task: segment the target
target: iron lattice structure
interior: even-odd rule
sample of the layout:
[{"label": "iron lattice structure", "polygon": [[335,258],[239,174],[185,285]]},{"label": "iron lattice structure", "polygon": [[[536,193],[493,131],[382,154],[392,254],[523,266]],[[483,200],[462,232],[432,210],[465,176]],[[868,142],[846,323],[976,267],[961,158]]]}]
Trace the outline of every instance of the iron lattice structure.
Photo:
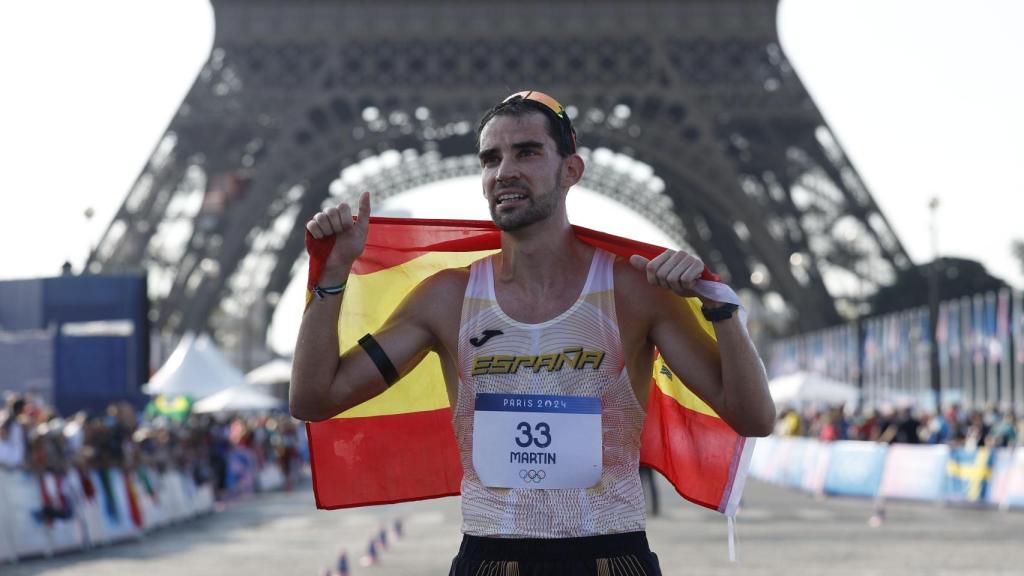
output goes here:
[{"label": "iron lattice structure", "polygon": [[[737,288],[784,301],[791,307],[796,330],[819,328],[839,321],[837,306],[891,280],[897,270],[911,265],[908,257],[781,50],[776,32],[776,0],[707,0],[466,2],[454,0],[212,0],[216,21],[215,49],[89,261],[91,273],[147,269],[154,303],[154,325],[166,334],[221,328],[257,309],[270,310],[301,265],[304,220],[328,201],[353,200],[358,190],[373,189],[378,201],[430,182],[477,173],[473,129],[480,113],[510,92],[528,87],[551,93],[569,106],[589,165],[584,185],[635,210],[703,258]],[[262,342],[267,322],[262,320],[254,336]]]}]

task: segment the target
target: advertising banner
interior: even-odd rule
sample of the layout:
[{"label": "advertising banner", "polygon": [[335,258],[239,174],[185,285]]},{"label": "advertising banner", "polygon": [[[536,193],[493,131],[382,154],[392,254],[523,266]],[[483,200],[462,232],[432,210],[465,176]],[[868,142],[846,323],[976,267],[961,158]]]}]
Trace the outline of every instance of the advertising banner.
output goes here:
[{"label": "advertising banner", "polygon": [[790,439],[791,446],[786,461],[782,463],[783,467],[780,482],[785,486],[795,488],[800,488],[802,484],[804,475],[805,456],[810,445],[818,443],[816,440],[805,438],[794,438]]},{"label": "advertising banner", "polygon": [[856,441],[838,441],[833,444],[823,490],[828,494],[855,496],[874,497],[881,481],[888,446],[881,444]]},{"label": "advertising banner", "polygon": [[904,499],[937,501],[941,499],[943,494],[945,470],[949,457],[949,447],[945,445],[922,445],[894,444],[889,448],[879,493],[883,497]]},{"label": "advertising banner", "polygon": [[830,456],[832,443],[818,442],[813,442],[808,447],[804,454],[804,463],[803,468],[804,474],[801,484],[801,488],[806,491],[817,494],[823,492]]},{"label": "advertising banner", "polygon": [[753,477],[764,480],[768,478],[772,462],[772,457],[778,443],[778,438],[773,436],[763,438],[759,438],[756,444],[751,460],[751,464],[750,473]]},{"label": "advertising banner", "polygon": [[1024,449],[1019,448],[1014,451],[1009,468],[1005,477],[1005,482],[1002,483],[999,504],[1002,509],[1014,508],[1024,508]]}]

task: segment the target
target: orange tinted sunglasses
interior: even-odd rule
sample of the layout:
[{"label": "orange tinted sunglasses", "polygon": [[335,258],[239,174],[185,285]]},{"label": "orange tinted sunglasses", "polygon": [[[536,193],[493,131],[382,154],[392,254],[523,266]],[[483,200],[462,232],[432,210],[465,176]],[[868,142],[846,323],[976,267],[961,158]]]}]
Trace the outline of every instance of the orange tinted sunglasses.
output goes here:
[{"label": "orange tinted sunglasses", "polygon": [[557,116],[564,117],[565,112],[564,108],[559,102],[549,95],[538,91],[520,91],[509,96],[503,100],[503,104],[517,97],[527,100],[535,101],[544,105],[552,111]]},{"label": "orange tinted sunglasses", "polygon": [[575,131],[567,114],[564,107],[555,99],[549,95],[539,91],[527,90],[512,94],[504,99],[502,103],[506,103],[518,97],[524,100],[529,100],[541,104],[554,114],[568,132],[570,140],[572,153],[576,151],[576,136]]}]

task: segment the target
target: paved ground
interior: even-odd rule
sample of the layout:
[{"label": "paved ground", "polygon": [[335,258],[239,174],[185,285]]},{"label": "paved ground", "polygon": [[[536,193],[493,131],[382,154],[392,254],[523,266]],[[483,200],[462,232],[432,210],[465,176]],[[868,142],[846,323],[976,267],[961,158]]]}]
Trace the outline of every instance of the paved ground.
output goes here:
[{"label": "paved ground", "polygon": [[[882,527],[869,527],[872,503],[853,499],[819,501],[792,491],[754,482],[749,484],[739,522],[740,564],[731,566],[727,558],[726,524],[723,518],[682,501],[662,485],[663,515],[649,521],[649,535],[666,575],[908,575],[1024,575],[1024,513],[950,508],[924,504],[890,503]],[[155,532],[142,540],[54,558],[0,566],[0,574],[7,576],[118,576],[321,575],[335,560],[340,549],[348,549],[354,576],[445,575],[458,544],[459,502],[453,498],[377,508],[328,512],[314,510],[309,490],[261,496],[205,518]],[[403,517],[406,536],[382,553],[379,565],[362,567],[358,560],[381,525]]]}]

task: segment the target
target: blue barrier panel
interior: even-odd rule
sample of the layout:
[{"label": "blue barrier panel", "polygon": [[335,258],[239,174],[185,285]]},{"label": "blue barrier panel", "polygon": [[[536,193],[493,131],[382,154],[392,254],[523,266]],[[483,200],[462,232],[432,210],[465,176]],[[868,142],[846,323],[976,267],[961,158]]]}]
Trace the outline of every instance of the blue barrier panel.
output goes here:
[{"label": "blue barrier panel", "polygon": [[791,445],[785,461],[781,463],[783,468],[781,473],[780,482],[787,487],[799,488],[802,483],[804,475],[804,458],[809,444],[814,441],[806,438],[792,438]]},{"label": "blue barrier panel", "polygon": [[949,456],[949,447],[944,445],[923,445],[893,444],[889,449],[879,494],[887,498],[894,498],[933,501],[942,500],[945,480],[945,471]]},{"label": "blue barrier panel", "polygon": [[777,437],[770,436],[758,440],[755,445],[754,451],[751,458],[750,475],[755,478],[762,480],[766,480],[771,470],[772,456],[776,448],[778,441]]},{"label": "blue barrier panel", "polygon": [[801,481],[800,487],[806,491],[817,494],[823,491],[827,470],[828,464],[830,460],[832,444],[818,441],[815,441],[809,444],[804,456],[804,475]]},{"label": "blue barrier panel", "polygon": [[990,448],[980,448],[976,449],[952,449],[947,463],[945,479],[945,499],[951,502],[982,503],[986,501],[991,482],[994,453]]},{"label": "blue barrier panel", "polygon": [[1008,448],[996,449],[993,460],[992,474],[990,488],[986,496],[986,503],[997,506],[1004,500],[1008,486],[1010,474],[1012,469],[1013,453],[1013,449]]},{"label": "blue barrier panel", "polygon": [[264,492],[279,490],[284,487],[285,479],[280,467],[276,465],[268,465],[260,469],[256,476],[256,487],[257,491]]},{"label": "blue barrier panel", "polygon": [[192,497],[186,485],[192,483],[184,481],[182,474],[176,471],[169,471],[164,474],[160,485],[159,498],[167,522],[176,522],[194,516]]},{"label": "blue barrier panel", "polygon": [[102,514],[104,538],[108,541],[120,541],[137,537],[139,533],[139,529],[132,518],[131,504],[124,477],[121,471],[117,469],[110,469],[93,472]]},{"label": "blue barrier panel", "polygon": [[825,478],[824,491],[829,494],[874,497],[880,484],[888,446],[882,444],[858,441],[838,441],[833,444],[829,464]]},{"label": "blue barrier panel", "polygon": [[8,501],[13,504],[12,509],[3,513],[8,520],[13,537],[12,542],[16,557],[30,557],[51,554],[52,550],[48,538],[44,506],[39,477],[27,471],[17,470],[10,477],[6,492]]},{"label": "blue barrier panel", "polygon": [[50,473],[44,473],[39,478],[40,492],[44,499],[45,505],[41,514],[47,535],[50,553],[57,553],[80,549],[83,545],[84,532],[78,521],[77,512],[73,505],[73,496],[68,489],[67,476]]},{"label": "blue barrier panel", "polygon": [[1024,448],[1017,448],[1014,454],[1000,503],[1001,508],[1024,508]]},{"label": "blue barrier panel", "polygon": [[[161,474],[151,469],[137,470],[127,474],[119,469],[81,471],[75,470],[63,475],[45,474],[41,476],[24,470],[0,469],[0,564],[20,558],[36,557],[77,550],[114,541],[144,537],[144,530],[212,511],[214,507],[214,493],[211,481],[197,487],[190,474],[172,471]],[[259,470],[268,478],[281,477],[281,471],[275,464],[269,463]],[[265,473],[268,468],[274,468],[276,472]]]},{"label": "blue barrier panel", "polygon": [[234,446],[228,453],[227,460],[225,486],[225,498],[232,498],[252,494],[255,490],[256,476],[258,465],[255,454],[252,450],[239,446]]},{"label": "blue barrier panel", "polygon": [[13,490],[9,489],[15,482],[15,473],[0,466],[0,510],[4,510],[0,517],[0,563],[12,561],[17,558],[15,547],[14,505]]},{"label": "blue barrier panel", "polygon": [[159,491],[160,477],[152,472],[148,467],[142,466],[129,475],[129,477],[138,505],[141,509],[141,515],[143,522],[143,529],[148,532],[167,524],[165,503],[161,501]]},{"label": "blue barrier panel", "polygon": [[774,484],[782,484],[783,482],[786,464],[789,460],[789,455],[792,451],[797,438],[791,437],[780,437],[777,441],[775,450],[773,450],[770,461],[768,465],[768,473],[764,479]]},{"label": "blue barrier panel", "polygon": [[76,518],[83,533],[82,540],[83,546],[94,546],[106,543],[107,541],[103,528],[102,512],[96,486],[93,482],[91,472],[76,469],[71,471],[66,478],[73,503]]}]

